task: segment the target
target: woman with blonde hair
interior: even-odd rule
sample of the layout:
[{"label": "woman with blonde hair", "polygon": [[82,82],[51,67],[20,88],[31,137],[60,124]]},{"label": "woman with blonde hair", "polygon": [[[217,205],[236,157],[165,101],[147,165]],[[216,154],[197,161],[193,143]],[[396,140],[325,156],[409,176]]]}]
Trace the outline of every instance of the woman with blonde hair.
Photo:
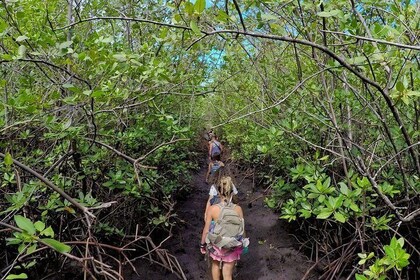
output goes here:
[{"label": "woman with blonde hair", "polygon": [[238,200],[236,196],[238,193],[238,191],[236,187],[233,183],[232,178],[229,176],[225,176],[221,175],[225,172],[223,167],[219,169],[214,182],[211,186],[209,192],[209,197],[207,201],[205,210],[204,215],[204,219],[205,221],[206,217],[209,207],[220,202],[220,199],[219,192],[216,187],[216,186],[227,185],[231,185],[232,189],[232,201],[235,203],[239,202],[236,200]]},{"label": "woman with blonde hair", "polygon": [[235,213],[240,221],[242,221],[242,234],[243,232],[243,212],[241,207],[232,203],[233,193],[233,183],[231,177],[223,176],[220,180],[218,185],[220,201],[216,204],[209,207],[205,216],[205,223],[202,234],[200,246],[200,250],[202,254],[206,254],[207,250],[212,261],[211,271],[213,280],[219,280],[222,272],[223,280],[231,280],[232,278],[234,265],[238,259],[239,261],[242,250],[242,236],[238,236],[238,246],[230,248],[220,247],[216,246],[213,244],[208,244],[208,237],[213,229],[211,229],[212,221],[221,224],[222,212],[228,209]]}]

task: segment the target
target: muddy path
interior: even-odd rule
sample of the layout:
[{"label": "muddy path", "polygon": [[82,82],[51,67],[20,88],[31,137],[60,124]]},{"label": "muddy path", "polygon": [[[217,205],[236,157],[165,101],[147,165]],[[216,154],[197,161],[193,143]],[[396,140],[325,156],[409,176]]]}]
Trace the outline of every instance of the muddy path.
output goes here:
[{"label": "muddy path", "polygon": [[[244,212],[246,232],[250,240],[249,253],[242,255],[234,274],[234,279],[241,280],[257,279],[266,280],[288,280],[301,279],[312,264],[306,257],[295,249],[297,245],[292,236],[286,230],[286,222],[278,219],[278,215],[274,214],[271,210],[264,206],[264,196],[259,188],[254,186],[252,178],[246,178],[244,174],[232,167],[230,172],[239,191],[238,197]],[[173,237],[164,244],[171,254],[177,257],[187,279],[210,279],[208,263],[200,252],[199,246],[204,220],[203,216],[206,202],[208,197],[209,186],[205,182],[206,165],[204,163],[201,169],[193,178],[190,195],[183,201],[178,202],[177,214],[181,221],[180,225],[175,229]],[[135,263],[136,269],[139,275],[132,273],[126,275],[125,279],[178,279],[175,275],[151,264],[147,261],[142,260]],[[305,279],[317,279],[317,275],[311,274]]]}]

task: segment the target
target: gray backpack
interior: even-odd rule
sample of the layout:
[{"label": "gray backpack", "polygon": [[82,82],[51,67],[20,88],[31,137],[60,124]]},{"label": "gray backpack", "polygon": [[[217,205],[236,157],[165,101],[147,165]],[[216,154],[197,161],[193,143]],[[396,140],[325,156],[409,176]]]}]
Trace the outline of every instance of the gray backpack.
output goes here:
[{"label": "gray backpack", "polygon": [[211,157],[216,156],[221,154],[221,149],[220,142],[216,141],[212,141],[211,144]]},{"label": "gray backpack", "polygon": [[240,218],[238,214],[234,209],[236,204],[230,203],[224,206],[217,204],[221,209],[221,212],[212,232],[209,232],[206,238],[206,243],[212,245],[222,248],[228,249],[237,247],[242,245],[242,239],[244,231],[244,222],[243,218]]}]

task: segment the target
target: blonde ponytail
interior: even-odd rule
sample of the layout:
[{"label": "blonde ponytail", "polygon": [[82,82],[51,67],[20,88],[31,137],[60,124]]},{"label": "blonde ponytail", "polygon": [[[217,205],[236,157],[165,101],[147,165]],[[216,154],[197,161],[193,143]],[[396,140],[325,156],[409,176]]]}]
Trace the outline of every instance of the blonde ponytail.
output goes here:
[{"label": "blonde ponytail", "polygon": [[224,176],[220,179],[219,188],[219,193],[226,198],[230,198],[231,195],[233,191],[233,187],[232,178],[229,176]]}]

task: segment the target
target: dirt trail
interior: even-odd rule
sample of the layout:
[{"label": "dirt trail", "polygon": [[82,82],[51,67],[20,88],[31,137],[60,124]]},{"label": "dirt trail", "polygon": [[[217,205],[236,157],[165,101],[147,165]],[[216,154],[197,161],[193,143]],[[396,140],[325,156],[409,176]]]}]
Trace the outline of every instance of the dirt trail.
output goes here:
[{"label": "dirt trail", "polygon": [[[264,206],[262,195],[258,190],[253,190],[252,180],[247,179],[238,171],[232,170],[234,181],[239,191],[239,203],[244,210],[245,224],[247,236],[250,238],[249,253],[242,255],[234,274],[234,279],[239,280],[259,279],[264,280],[288,280],[301,279],[311,264],[305,256],[294,249],[295,241],[285,230],[286,222],[279,220],[277,215]],[[191,194],[185,201],[179,202],[177,214],[184,223],[178,227],[173,238],[164,245],[176,257],[183,268],[187,279],[210,279],[208,264],[199,250],[199,244],[204,223],[203,216],[205,206],[208,196],[209,186],[204,182],[206,165],[194,177]],[[126,275],[126,279],[177,279],[174,274],[164,271],[160,268],[151,266],[148,262],[143,260],[135,264],[140,276],[134,274]],[[306,279],[317,279],[317,275],[312,275]]]}]

